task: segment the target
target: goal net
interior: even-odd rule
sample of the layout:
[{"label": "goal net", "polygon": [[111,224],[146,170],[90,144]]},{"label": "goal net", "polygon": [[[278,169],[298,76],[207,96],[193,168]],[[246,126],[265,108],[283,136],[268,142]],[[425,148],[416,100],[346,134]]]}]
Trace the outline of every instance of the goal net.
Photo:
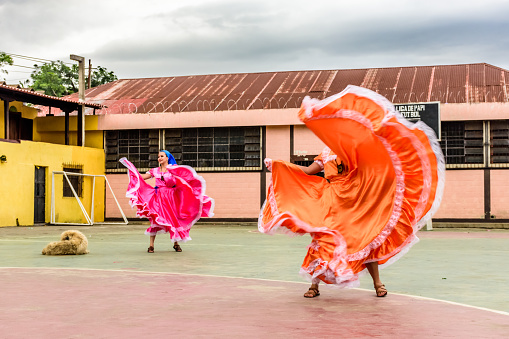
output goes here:
[{"label": "goal net", "polygon": [[[51,214],[50,223],[56,225],[83,225],[106,224],[110,224],[127,225],[128,221],[112,189],[108,180],[105,175],[96,175],[73,172],[61,171],[52,171],[51,194]],[[103,179],[113,198],[123,218],[124,222],[94,222],[94,207],[96,195],[96,179]],[[74,210],[76,202],[83,214],[72,217],[67,216],[58,218],[59,215],[65,215],[66,209],[71,207]],[[56,199],[56,186],[62,186],[62,198]],[[88,200],[89,206],[84,205],[84,200]],[[59,177],[64,180],[56,182]],[[73,198],[74,203],[67,200]],[[63,197],[69,197],[65,201]],[[59,211],[58,215],[56,212],[57,208]],[[87,195],[87,199],[82,198]]]}]

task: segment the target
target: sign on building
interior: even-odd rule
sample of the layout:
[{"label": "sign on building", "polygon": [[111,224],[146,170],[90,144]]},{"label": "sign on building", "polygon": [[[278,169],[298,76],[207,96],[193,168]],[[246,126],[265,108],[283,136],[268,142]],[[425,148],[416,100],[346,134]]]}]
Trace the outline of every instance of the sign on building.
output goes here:
[{"label": "sign on building", "polygon": [[418,121],[422,121],[432,128],[440,141],[441,136],[440,119],[440,102],[427,102],[425,103],[416,103],[398,104],[394,104],[395,108],[409,121],[414,123]]}]

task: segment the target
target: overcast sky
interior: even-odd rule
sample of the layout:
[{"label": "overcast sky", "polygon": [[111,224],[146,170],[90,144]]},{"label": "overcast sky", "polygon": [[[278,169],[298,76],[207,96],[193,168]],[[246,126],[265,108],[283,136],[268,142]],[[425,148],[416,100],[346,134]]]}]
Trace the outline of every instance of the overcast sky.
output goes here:
[{"label": "overcast sky", "polygon": [[[428,0],[424,1],[408,0],[257,0],[146,0],[142,1],[122,0],[0,0],[0,52],[71,63],[68,55],[76,54],[92,60],[92,65],[105,67],[116,74],[120,79],[205,74],[360,68],[457,64],[485,62],[509,70],[509,0]],[[4,76],[10,84],[28,78],[30,69],[16,66],[5,67],[9,74]],[[35,62],[14,57],[15,65],[31,67]]]}]

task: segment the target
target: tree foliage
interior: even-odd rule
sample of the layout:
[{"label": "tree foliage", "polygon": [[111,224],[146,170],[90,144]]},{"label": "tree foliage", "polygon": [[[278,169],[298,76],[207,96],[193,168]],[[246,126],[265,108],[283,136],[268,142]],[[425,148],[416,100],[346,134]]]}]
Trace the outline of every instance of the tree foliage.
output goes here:
[{"label": "tree foliage", "polygon": [[[8,65],[13,65],[13,61],[11,57],[4,52],[0,52],[0,73],[4,74],[8,74],[8,72],[2,68],[5,66]],[[5,81],[5,78],[4,79]]]},{"label": "tree foliage", "polygon": [[[79,88],[79,68],[77,64],[74,64],[70,67],[60,61],[40,65],[34,65],[35,69],[31,75],[32,83],[31,87],[35,90],[42,90],[45,94],[59,97],[78,92]],[[99,66],[91,73],[91,87],[95,87],[118,79],[114,72],[110,71],[103,67]],[[85,87],[87,84],[89,79],[85,79]]]},{"label": "tree foliage", "polygon": [[[71,69],[62,62],[58,61],[45,64],[40,66],[36,64],[34,65],[35,69],[31,75],[32,83],[31,87],[35,90],[42,90],[45,94],[59,97],[76,92],[78,90],[73,90],[75,87],[72,79],[67,76],[72,73]],[[70,83],[73,86],[69,86]]]},{"label": "tree foliage", "polygon": [[117,76],[115,75],[113,71],[109,71],[105,68],[98,65],[97,70],[92,71],[91,82],[91,87],[96,87],[100,85],[118,80]]}]

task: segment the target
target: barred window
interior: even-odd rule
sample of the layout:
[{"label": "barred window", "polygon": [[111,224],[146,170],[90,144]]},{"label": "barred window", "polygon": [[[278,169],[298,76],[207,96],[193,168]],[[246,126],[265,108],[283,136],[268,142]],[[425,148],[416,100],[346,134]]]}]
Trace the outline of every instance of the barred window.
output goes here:
[{"label": "barred window", "polygon": [[499,121],[490,121],[490,164],[509,163],[509,120],[501,120]]},{"label": "barred window", "polygon": [[[83,176],[67,175],[67,179],[68,178],[78,197],[83,197],[83,189],[82,191],[83,183]],[[83,166],[74,164],[63,164],[63,171],[66,172],[79,173],[83,173]],[[63,197],[74,197],[71,187],[64,174],[63,177]]]},{"label": "barred window", "polygon": [[164,131],[165,148],[172,153],[179,164],[188,165],[199,170],[261,170],[261,127],[214,127],[208,128],[167,129]]},{"label": "barred window", "polygon": [[133,130],[105,131],[106,171],[110,173],[115,172],[122,172],[126,169],[117,161],[124,156],[133,163],[141,172],[158,166],[157,158],[159,150],[166,149],[173,154],[178,164],[187,165],[201,171],[244,170],[261,170],[261,127],[216,127],[212,128],[196,128],[153,130]]},{"label": "barred window", "polygon": [[442,122],[441,129],[441,140],[440,142],[443,153],[445,157],[446,164],[484,164],[483,143],[483,121],[454,122]]},{"label": "barred window", "polygon": [[123,169],[124,167],[117,161],[124,156],[130,161],[141,171],[158,166],[157,160],[157,156],[159,149],[159,130],[120,130],[116,131],[106,131],[105,136],[106,170],[113,173],[115,169]]}]

